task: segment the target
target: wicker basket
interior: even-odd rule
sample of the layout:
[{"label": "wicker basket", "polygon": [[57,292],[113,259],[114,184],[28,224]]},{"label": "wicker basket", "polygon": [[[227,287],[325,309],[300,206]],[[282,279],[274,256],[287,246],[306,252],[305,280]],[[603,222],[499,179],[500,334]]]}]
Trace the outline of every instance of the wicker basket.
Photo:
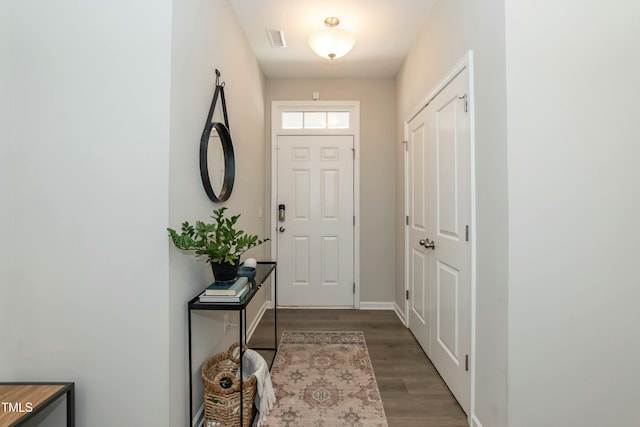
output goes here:
[{"label": "wicker basket", "polygon": [[[239,359],[232,356],[239,344],[235,343],[226,352],[220,353],[208,359],[202,367],[201,374],[204,391],[204,426],[206,427],[208,422],[213,422],[215,426],[236,427],[248,427],[251,422],[254,401],[257,389],[256,384],[256,377],[252,376],[243,382],[243,424],[240,426],[240,384],[236,376],[240,363]],[[242,346],[245,351],[247,346]]]}]

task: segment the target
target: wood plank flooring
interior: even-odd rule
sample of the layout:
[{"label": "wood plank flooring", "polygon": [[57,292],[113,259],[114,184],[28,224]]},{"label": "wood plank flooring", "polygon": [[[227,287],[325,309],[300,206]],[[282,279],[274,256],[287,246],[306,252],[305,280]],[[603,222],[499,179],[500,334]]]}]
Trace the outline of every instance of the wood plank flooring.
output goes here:
[{"label": "wood plank flooring", "polygon": [[[467,417],[411,333],[401,322],[395,313],[390,311],[278,309],[278,331],[291,330],[363,331],[380,391],[389,427],[468,427]],[[249,342],[249,347],[264,347],[273,345],[273,311],[268,309]],[[270,362],[273,352],[263,352],[263,356]]]}]

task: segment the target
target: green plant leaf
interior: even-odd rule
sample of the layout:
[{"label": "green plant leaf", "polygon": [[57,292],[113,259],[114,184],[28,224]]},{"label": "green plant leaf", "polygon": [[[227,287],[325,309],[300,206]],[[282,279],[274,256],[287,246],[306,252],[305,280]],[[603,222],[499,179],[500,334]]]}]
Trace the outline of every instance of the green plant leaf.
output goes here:
[{"label": "green plant leaf", "polygon": [[235,226],[240,218],[240,214],[229,217],[225,216],[226,207],[222,207],[213,211],[211,218],[215,221],[211,224],[196,220],[195,227],[187,222],[183,222],[180,235],[173,229],[167,228],[170,237],[175,246],[180,249],[193,251],[197,257],[206,257],[208,262],[227,262],[235,265],[242,254],[251,248],[261,244],[270,239],[259,240],[259,236],[246,234],[244,230],[236,230]]}]

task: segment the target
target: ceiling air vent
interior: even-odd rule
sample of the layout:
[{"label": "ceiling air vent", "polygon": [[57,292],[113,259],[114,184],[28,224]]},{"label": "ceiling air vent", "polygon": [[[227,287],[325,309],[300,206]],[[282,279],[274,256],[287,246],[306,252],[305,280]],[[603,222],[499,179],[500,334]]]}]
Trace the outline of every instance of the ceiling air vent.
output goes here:
[{"label": "ceiling air vent", "polygon": [[273,47],[282,47],[280,48],[286,47],[286,43],[284,37],[283,31],[281,30],[267,30],[268,35],[270,42]]}]

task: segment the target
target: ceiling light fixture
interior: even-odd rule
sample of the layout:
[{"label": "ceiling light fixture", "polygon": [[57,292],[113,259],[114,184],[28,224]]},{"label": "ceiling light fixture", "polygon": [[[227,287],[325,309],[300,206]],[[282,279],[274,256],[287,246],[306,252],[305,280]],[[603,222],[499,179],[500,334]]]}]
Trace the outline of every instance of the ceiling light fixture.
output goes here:
[{"label": "ceiling light fixture", "polygon": [[313,33],[309,36],[308,42],[313,51],[320,56],[332,60],[342,57],[351,50],[355,42],[355,37],[349,32],[336,28],[340,22],[337,17],[329,17],[324,20],[324,24],[329,28]]}]

